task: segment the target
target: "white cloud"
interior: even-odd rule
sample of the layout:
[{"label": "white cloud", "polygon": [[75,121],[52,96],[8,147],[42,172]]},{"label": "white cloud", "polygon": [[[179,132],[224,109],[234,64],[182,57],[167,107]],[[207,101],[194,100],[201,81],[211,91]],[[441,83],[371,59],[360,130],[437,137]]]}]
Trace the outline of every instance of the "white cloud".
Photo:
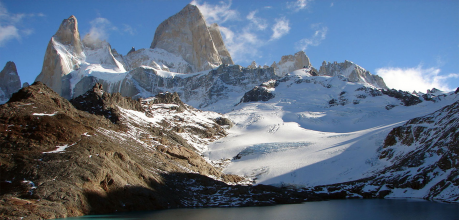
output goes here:
[{"label": "white cloud", "polygon": [[107,40],[111,31],[115,31],[119,29],[111,23],[108,19],[100,17],[98,17],[91,21],[90,22],[91,28],[89,33],[88,34],[92,39]]},{"label": "white cloud", "polygon": [[16,38],[16,39],[20,39],[20,36],[16,27],[9,25],[11,26],[4,26],[0,25],[0,46],[2,46],[9,40]]},{"label": "white cloud", "polygon": [[262,30],[266,29],[268,25],[265,19],[260,18],[255,16],[255,14],[259,11],[257,10],[253,11],[251,11],[247,16],[246,18],[254,25],[257,29]]},{"label": "white cloud", "polygon": [[452,78],[459,78],[459,74],[452,73],[445,75],[440,75],[441,69],[432,67],[433,68],[424,68],[420,65],[413,68],[408,68],[388,67],[376,69],[376,74],[382,77],[389,88],[392,88],[411,92],[415,90],[418,91],[425,92],[429,89],[436,88],[445,91],[451,91],[456,88],[451,88],[448,84],[448,80]]},{"label": "white cloud", "polygon": [[205,2],[203,4],[199,4],[197,0],[193,0],[190,4],[195,5],[199,8],[200,11],[203,15],[206,20],[207,25],[208,24],[217,23],[220,25],[229,20],[234,20],[238,19],[238,12],[235,10],[230,9],[231,5],[231,0],[229,0],[227,4],[225,2],[221,1],[216,5],[212,5]]},{"label": "white cloud", "polygon": [[333,7],[334,5],[333,1],[330,5],[330,7]]},{"label": "white cloud", "polygon": [[305,51],[310,46],[318,46],[326,37],[328,31],[328,27],[323,26],[319,23],[317,24],[313,24],[311,25],[311,29],[315,30],[313,36],[312,36],[309,38],[305,38],[296,43],[297,50],[298,49]]},{"label": "white cloud", "polygon": [[294,12],[298,12],[299,11],[307,8],[308,7],[308,3],[309,3],[313,0],[298,0],[294,2],[287,2],[287,8],[293,10]]},{"label": "white cloud", "polygon": [[255,33],[251,32],[249,28],[245,28],[240,32],[235,33],[227,27],[219,26],[220,30],[224,39],[225,44],[231,55],[233,59],[233,61],[238,62],[246,59],[249,57],[258,56],[259,54],[257,48],[263,45],[263,41],[259,39]]},{"label": "white cloud", "polygon": [[125,32],[131,35],[135,35],[135,29],[130,26],[131,25],[123,24],[123,32]]},{"label": "white cloud", "polygon": [[284,17],[281,18],[277,19],[276,18],[276,22],[272,28],[273,32],[272,37],[271,35],[271,40],[278,39],[285,35],[290,31],[289,20]]},{"label": "white cloud", "polygon": [[26,36],[33,33],[33,29],[25,28],[18,28],[24,18],[28,17],[41,16],[39,15],[32,14],[16,13],[18,14],[9,13],[7,9],[3,5],[0,1],[0,46],[4,46],[9,40],[15,39],[20,40],[22,36]]}]

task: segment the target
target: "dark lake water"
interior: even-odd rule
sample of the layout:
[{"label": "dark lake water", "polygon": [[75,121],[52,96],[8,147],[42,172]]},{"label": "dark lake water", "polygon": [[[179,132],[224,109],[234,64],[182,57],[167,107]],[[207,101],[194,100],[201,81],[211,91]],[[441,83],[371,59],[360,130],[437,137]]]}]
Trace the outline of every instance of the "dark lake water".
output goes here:
[{"label": "dark lake water", "polygon": [[94,216],[87,216],[76,218],[68,218],[65,220],[100,219],[115,219],[119,220],[128,219],[133,219],[188,220],[259,220],[280,220],[284,219],[293,220],[299,219],[304,220],[343,220],[347,219],[392,220],[459,220],[459,204],[449,204],[416,200],[396,199],[398,200],[382,199],[374,199],[370,200],[339,200],[315,202],[310,202],[299,204],[270,206],[264,207],[217,208],[181,209],[175,209],[147,212],[137,212],[112,215]]}]

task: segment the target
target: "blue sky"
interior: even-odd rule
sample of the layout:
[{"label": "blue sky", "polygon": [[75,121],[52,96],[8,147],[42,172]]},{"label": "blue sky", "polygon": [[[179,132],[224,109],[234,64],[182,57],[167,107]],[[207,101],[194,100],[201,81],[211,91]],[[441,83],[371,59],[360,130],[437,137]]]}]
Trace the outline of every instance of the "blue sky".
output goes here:
[{"label": "blue sky", "polygon": [[[274,61],[278,62],[283,55],[293,54],[303,49],[309,57],[313,66],[319,69],[323,60],[328,62],[350,60],[373,73],[382,76],[390,88],[424,91],[433,87],[452,90],[459,86],[459,12],[459,1],[455,0],[424,1],[406,0],[378,0],[366,1],[362,0],[342,1],[296,0],[287,1],[273,0],[253,0],[213,1],[197,0],[192,3],[197,4],[209,24],[215,22],[220,25],[226,44],[237,64],[247,66],[254,60],[261,65],[271,65]],[[178,12],[192,1],[170,0],[109,1],[105,0],[92,1],[84,0],[65,1],[0,0],[0,65],[3,67],[7,61],[15,61],[22,82],[32,83],[41,70],[43,59],[48,42],[63,20],[74,14],[78,20],[80,33],[82,37],[91,31],[99,34],[100,38],[105,39],[121,54],[126,54],[133,46],[137,49],[150,47],[157,26],[164,20]]]}]

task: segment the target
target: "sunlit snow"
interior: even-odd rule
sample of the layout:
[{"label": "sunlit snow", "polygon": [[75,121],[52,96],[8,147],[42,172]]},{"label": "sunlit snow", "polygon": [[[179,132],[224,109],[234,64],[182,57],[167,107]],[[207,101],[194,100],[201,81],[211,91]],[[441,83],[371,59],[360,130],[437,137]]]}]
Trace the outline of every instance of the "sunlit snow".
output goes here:
[{"label": "sunlit snow", "polygon": [[[251,177],[258,183],[279,185],[284,184],[291,184],[299,186],[315,186],[349,181],[371,176],[374,172],[388,165],[387,161],[378,160],[378,153],[386,136],[393,127],[402,125],[406,120],[416,117],[425,115],[453,102],[458,100],[458,95],[449,95],[440,102],[425,101],[417,105],[408,107],[401,105],[399,100],[388,96],[369,96],[362,98],[365,92],[356,90],[365,84],[345,82],[338,77],[319,76],[313,77],[307,74],[305,70],[298,70],[293,72],[288,81],[280,83],[274,90],[275,98],[265,102],[244,103],[225,113],[235,124],[228,136],[209,145],[209,150],[203,154],[211,160],[232,159],[223,172]],[[330,106],[328,101],[332,99],[344,100],[345,105]],[[397,106],[389,110],[385,108],[388,104]],[[216,104],[208,108],[220,109]]]}]

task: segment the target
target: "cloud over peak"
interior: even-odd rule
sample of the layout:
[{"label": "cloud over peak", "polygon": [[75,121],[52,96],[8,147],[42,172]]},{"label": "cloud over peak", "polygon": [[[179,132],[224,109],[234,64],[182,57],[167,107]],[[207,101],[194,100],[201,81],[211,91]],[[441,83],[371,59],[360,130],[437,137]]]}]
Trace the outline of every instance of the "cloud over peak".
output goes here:
[{"label": "cloud over peak", "polygon": [[220,0],[219,4],[213,5],[209,4],[206,2],[202,3],[204,4],[199,4],[198,0],[194,0],[189,4],[196,5],[199,9],[201,13],[202,13],[208,24],[217,23],[221,24],[229,20],[233,20],[238,19],[238,12],[235,10],[230,9],[231,5],[231,0],[226,3]]}]

